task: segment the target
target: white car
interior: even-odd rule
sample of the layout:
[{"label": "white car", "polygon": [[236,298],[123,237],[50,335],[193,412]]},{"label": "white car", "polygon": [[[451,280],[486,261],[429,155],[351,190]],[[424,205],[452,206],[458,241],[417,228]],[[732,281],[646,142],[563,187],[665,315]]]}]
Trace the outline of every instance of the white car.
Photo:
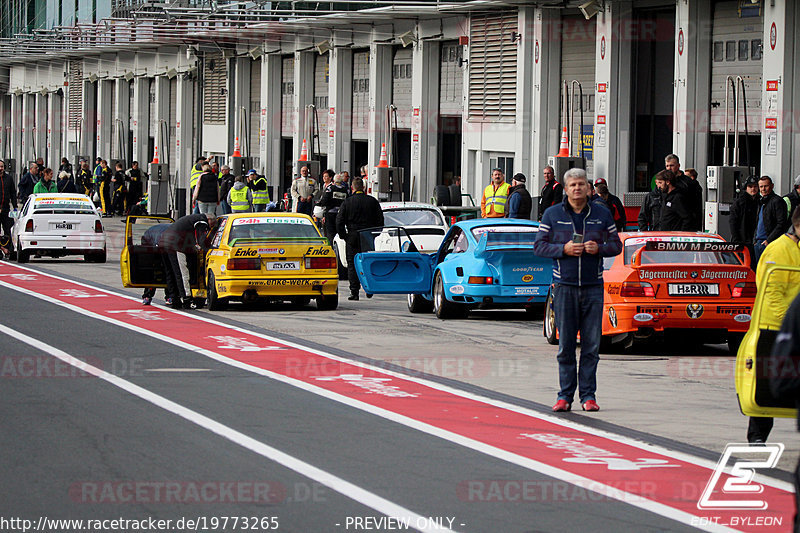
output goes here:
[{"label": "white car", "polygon": [[[403,227],[406,235],[411,238],[418,251],[425,253],[433,253],[437,251],[448,229],[444,215],[439,208],[431,204],[412,202],[381,202],[381,206],[384,216],[384,227]],[[399,248],[401,241],[391,230],[386,230],[375,237],[375,250],[400,252]],[[347,277],[346,243],[337,235],[334,239],[334,248],[338,261],[340,275],[343,279]]]},{"label": "white car", "polygon": [[57,257],[68,255],[83,255],[87,262],[105,263],[107,255],[105,231],[98,212],[89,197],[80,194],[60,193],[38,194],[29,196],[22,209],[17,216],[12,231],[12,237],[16,250],[18,262],[25,263],[34,255]]}]

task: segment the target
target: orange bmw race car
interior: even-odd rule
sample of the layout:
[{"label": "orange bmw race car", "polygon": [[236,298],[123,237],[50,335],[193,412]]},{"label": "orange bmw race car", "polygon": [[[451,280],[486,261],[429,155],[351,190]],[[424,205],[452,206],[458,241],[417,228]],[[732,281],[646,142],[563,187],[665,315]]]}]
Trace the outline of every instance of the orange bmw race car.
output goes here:
[{"label": "orange bmw race car", "polygon": [[[644,339],[659,333],[690,329],[698,338],[707,343],[727,341],[731,353],[735,354],[742,339],[749,327],[752,307],[756,294],[755,273],[750,269],[750,253],[745,247],[727,242],[718,235],[687,232],[638,232],[620,234],[624,251],[616,257],[606,258],[604,278],[604,314],[602,328],[604,350],[616,343],[628,348],[635,338]],[[551,344],[557,344],[557,334],[551,298],[548,298],[543,332]]]}]

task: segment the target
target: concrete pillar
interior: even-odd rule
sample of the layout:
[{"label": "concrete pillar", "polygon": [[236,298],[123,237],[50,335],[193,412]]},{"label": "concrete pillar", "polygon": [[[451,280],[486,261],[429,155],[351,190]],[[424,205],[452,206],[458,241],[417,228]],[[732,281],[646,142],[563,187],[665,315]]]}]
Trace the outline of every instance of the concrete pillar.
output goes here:
[{"label": "concrete pillar", "polygon": [[393,59],[392,46],[380,43],[371,43],[370,51],[369,78],[370,82],[369,91],[369,121],[368,144],[368,166],[372,174],[379,161],[381,144],[385,142],[386,134],[386,106],[392,103],[392,73]]},{"label": "concrete pillar", "polygon": [[33,134],[34,144],[34,152],[35,158],[42,157],[46,163],[48,159],[47,148],[47,130],[48,126],[47,103],[47,96],[37,93],[35,96],[35,103],[36,109],[34,130]]},{"label": "concrete pillar", "polygon": [[133,82],[134,88],[133,108],[130,113],[133,119],[133,158],[139,162],[142,169],[146,171],[149,156],[148,151],[149,124],[150,120],[149,112],[150,100],[150,78],[135,78]]},{"label": "concrete pillar", "polygon": [[698,177],[705,189],[705,169],[708,163],[708,149],[710,120],[711,28],[711,0],[689,0],[676,3],[674,106],[673,143],[673,152],[678,155],[684,167],[692,166],[700,170]]},{"label": "concrete pillar", "polygon": [[596,80],[594,154],[594,178],[609,178],[610,189],[619,195],[624,191],[632,190],[632,174],[630,168],[632,140],[630,103],[632,67],[631,55],[633,39],[619,33],[619,27],[625,28],[632,20],[632,1],[620,1],[606,4],[605,10],[597,14]]},{"label": "concrete pillar", "polygon": [[130,98],[130,86],[128,81],[123,78],[119,78],[114,81],[114,95],[115,103],[114,107],[115,113],[112,118],[113,122],[112,129],[112,146],[111,150],[112,158],[124,160],[128,168],[132,161],[131,156],[128,152],[129,140]]},{"label": "concrete pillar", "polygon": [[783,195],[792,190],[794,177],[800,172],[800,127],[796,126],[795,110],[800,108],[800,99],[796,87],[800,87],[800,44],[794,37],[794,31],[800,22],[800,7],[792,0],[777,0],[764,4],[763,73],[764,91],[762,95],[762,108],[763,112],[761,156],[761,173],[771,176],[775,182],[775,191]]},{"label": "concrete pillar", "polygon": [[[534,9],[530,7],[520,7],[518,14],[518,22],[519,32],[521,36],[517,42],[516,125],[516,134],[514,146],[515,158],[514,166],[516,172],[521,172],[530,177],[533,170],[531,159],[531,145],[533,88],[534,54],[535,41],[532,37],[536,14]],[[507,181],[511,182],[511,176],[506,176]]]},{"label": "concrete pillar", "polygon": [[351,48],[334,48],[330,51],[329,66],[330,70],[329,81],[329,109],[327,138],[329,143],[328,148],[328,166],[338,171],[347,170],[352,174],[355,169],[350,168],[352,129],[352,103],[353,53]]},{"label": "concrete pillar", "polygon": [[24,127],[23,120],[23,96],[19,95],[12,95],[11,100],[11,110],[9,138],[10,145],[11,157],[16,160],[16,167],[15,171],[17,180],[22,176],[23,172],[20,171],[25,163],[23,159],[22,137],[23,139],[22,131]]},{"label": "concrete pillar", "polygon": [[440,42],[419,40],[414,46],[412,57],[412,113],[411,136],[411,175],[404,178],[414,187],[410,189],[411,200],[423,201],[429,196],[436,182],[438,173],[438,134],[440,71]]},{"label": "concrete pillar", "polygon": [[97,83],[97,105],[96,130],[95,139],[96,137],[97,156],[107,160],[112,159],[112,136],[113,128],[112,105],[114,94],[114,80],[99,80]]},{"label": "concrete pillar", "polygon": [[62,106],[63,100],[62,96],[57,93],[49,93],[47,96],[47,122],[48,126],[46,143],[48,156],[47,163],[54,171],[55,177],[57,177],[57,170],[60,165],[60,161],[62,157],[67,157],[66,153],[62,151],[62,131],[64,131]]},{"label": "concrete pillar", "polygon": [[94,169],[95,149],[95,143],[97,111],[96,85],[84,79],[83,84],[81,118],[79,122],[79,155],[83,155],[89,158],[90,169]]},{"label": "concrete pillar", "polygon": [[[269,54],[264,57],[261,74],[261,111],[260,156],[264,173],[270,186],[280,185],[282,173],[281,162],[281,86],[282,58],[280,54]],[[280,190],[275,192],[280,195]]]},{"label": "concrete pillar", "polygon": [[[176,179],[174,187],[188,191],[191,171],[194,156],[193,143],[193,133],[195,109],[194,97],[195,91],[195,85],[193,79],[187,79],[183,76],[179,76],[177,83],[176,106],[176,139],[174,149],[176,155],[175,159],[177,167],[174,172]],[[191,195],[186,191],[186,207],[189,208]]]},{"label": "concrete pillar", "polygon": [[559,140],[560,83],[559,76],[552,76],[553,72],[560,72],[561,64],[561,31],[559,31],[561,18],[559,10],[549,9],[535,9],[533,16],[533,27],[522,29],[523,39],[532,34],[533,42],[532,95],[531,114],[531,175],[528,181],[528,189],[532,196],[538,196],[544,183],[542,172],[549,156],[555,155]]},{"label": "concrete pillar", "polygon": [[11,157],[10,133],[11,129],[11,102],[14,97],[11,95],[2,95],[0,98],[0,158],[7,159]]},{"label": "concrete pillar", "polygon": [[250,104],[250,87],[251,65],[252,61],[249,56],[235,58],[233,92],[232,90],[233,120],[231,126],[231,137],[235,140],[238,135],[242,156],[250,156],[252,152],[256,151],[257,147],[251,146],[247,146],[249,136],[247,127],[250,116],[249,108]]},{"label": "concrete pillar", "polygon": [[[158,148],[159,161],[162,163],[168,163],[169,137],[168,125],[169,119],[169,79],[165,76],[157,76],[152,81],[155,85],[155,118],[155,124],[150,125],[151,134],[155,140],[155,144]],[[170,175],[174,174],[174,169],[170,169]]]},{"label": "concrete pillar", "polygon": [[314,58],[312,54],[317,52],[295,52],[294,57],[294,113],[295,117],[293,147],[294,152],[293,156],[295,161],[299,159],[304,138],[310,148],[313,142],[307,133],[308,125],[305,119],[305,107],[314,102]]},{"label": "concrete pillar", "polygon": [[20,167],[23,168],[29,161],[34,160],[33,139],[33,132],[35,116],[35,95],[29,94],[22,94],[22,137],[21,144],[22,148],[21,153]]}]

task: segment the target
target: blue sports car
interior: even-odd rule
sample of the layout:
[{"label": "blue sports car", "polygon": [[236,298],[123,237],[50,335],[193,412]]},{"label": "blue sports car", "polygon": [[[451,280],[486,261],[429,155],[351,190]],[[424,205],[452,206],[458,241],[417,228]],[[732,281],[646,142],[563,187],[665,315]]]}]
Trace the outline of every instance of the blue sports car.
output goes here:
[{"label": "blue sports car", "polygon": [[360,281],[368,294],[408,294],[408,309],[413,313],[434,311],[438,318],[465,318],[473,308],[524,308],[532,312],[535,305],[546,301],[551,278],[551,260],[534,256],[533,246],[538,228],[538,222],[519,219],[474,219],[456,223],[450,228],[438,250],[433,253],[419,253],[413,242],[413,236],[405,235],[403,228],[382,228],[377,237],[372,235],[371,240],[389,235],[399,239],[399,252],[370,251],[357,254],[355,262]]}]

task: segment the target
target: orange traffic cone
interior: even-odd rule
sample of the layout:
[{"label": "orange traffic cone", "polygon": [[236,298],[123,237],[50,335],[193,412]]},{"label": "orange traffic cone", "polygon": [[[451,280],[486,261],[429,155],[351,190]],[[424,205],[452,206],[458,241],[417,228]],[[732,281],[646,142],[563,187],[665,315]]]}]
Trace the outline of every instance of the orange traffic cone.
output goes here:
[{"label": "orange traffic cone", "polygon": [[555,157],[569,157],[569,145],[566,125],[563,129],[560,144],[560,148],[558,153]]},{"label": "orange traffic cone", "polygon": [[159,164],[158,146],[156,144],[154,147],[154,157],[151,163],[152,164]]},{"label": "orange traffic cone", "polygon": [[234,152],[231,157],[242,157],[240,149],[240,145],[239,138],[237,135],[235,138]]},{"label": "orange traffic cone", "polygon": [[376,168],[388,168],[388,161],[386,147],[385,143],[382,143],[381,153],[380,156],[379,163]]},{"label": "orange traffic cone", "polygon": [[303,139],[303,142],[299,159],[299,161],[308,161],[308,150],[307,143],[306,139]]}]

